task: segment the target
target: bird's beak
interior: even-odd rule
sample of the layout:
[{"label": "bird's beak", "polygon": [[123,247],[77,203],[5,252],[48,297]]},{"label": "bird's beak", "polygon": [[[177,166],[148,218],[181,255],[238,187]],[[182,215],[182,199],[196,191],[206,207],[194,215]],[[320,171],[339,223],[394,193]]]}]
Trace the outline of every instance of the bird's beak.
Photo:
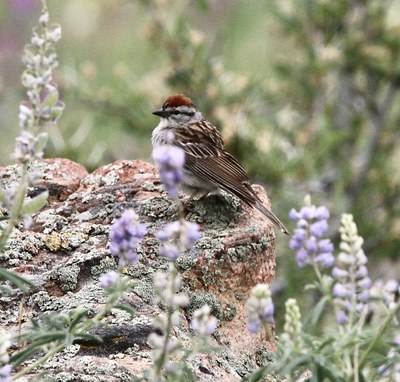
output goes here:
[{"label": "bird's beak", "polygon": [[166,118],[169,114],[166,110],[162,109],[161,109],[154,111],[152,114],[156,115],[163,118]]}]

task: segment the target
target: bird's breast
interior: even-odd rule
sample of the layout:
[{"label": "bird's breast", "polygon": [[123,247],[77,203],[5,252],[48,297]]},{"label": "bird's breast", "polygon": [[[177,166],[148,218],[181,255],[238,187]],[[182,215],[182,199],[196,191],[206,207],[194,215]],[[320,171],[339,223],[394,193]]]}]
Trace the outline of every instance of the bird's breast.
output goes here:
[{"label": "bird's breast", "polygon": [[160,122],[153,131],[152,134],[152,143],[153,147],[156,147],[164,145],[170,142],[171,138],[171,127],[166,118],[161,118]]}]

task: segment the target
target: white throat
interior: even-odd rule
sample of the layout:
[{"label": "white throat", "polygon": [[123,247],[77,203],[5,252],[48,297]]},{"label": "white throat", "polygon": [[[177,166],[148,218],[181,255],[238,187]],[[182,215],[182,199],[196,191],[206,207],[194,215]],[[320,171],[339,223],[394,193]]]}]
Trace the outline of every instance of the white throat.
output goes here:
[{"label": "white throat", "polygon": [[163,145],[167,144],[169,135],[168,133],[170,130],[171,126],[167,118],[160,118],[160,122],[159,123],[153,131],[152,134],[152,143],[153,147],[163,146]]}]

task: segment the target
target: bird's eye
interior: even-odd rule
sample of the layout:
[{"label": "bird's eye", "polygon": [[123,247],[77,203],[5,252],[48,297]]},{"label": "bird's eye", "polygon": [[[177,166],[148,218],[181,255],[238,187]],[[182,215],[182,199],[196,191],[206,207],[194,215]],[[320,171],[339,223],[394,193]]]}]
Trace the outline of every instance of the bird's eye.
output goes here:
[{"label": "bird's eye", "polygon": [[175,115],[181,114],[180,113],[180,111],[176,110],[173,110],[171,113]]}]

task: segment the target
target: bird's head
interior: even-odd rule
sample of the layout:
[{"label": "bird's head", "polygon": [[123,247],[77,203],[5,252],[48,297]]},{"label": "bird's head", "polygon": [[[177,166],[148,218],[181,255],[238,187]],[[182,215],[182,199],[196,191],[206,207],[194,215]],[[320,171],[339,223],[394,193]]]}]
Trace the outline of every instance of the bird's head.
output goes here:
[{"label": "bird's head", "polygon": [[152,113],[156,115],[163,119],[167,119],[170,124],[179,125],[195,122],[202,119],[202,115],[196,108],[193,103],[191,99],[185,96],[179,94],[168,97],[166,101],[163,104],[161,108]]}]

